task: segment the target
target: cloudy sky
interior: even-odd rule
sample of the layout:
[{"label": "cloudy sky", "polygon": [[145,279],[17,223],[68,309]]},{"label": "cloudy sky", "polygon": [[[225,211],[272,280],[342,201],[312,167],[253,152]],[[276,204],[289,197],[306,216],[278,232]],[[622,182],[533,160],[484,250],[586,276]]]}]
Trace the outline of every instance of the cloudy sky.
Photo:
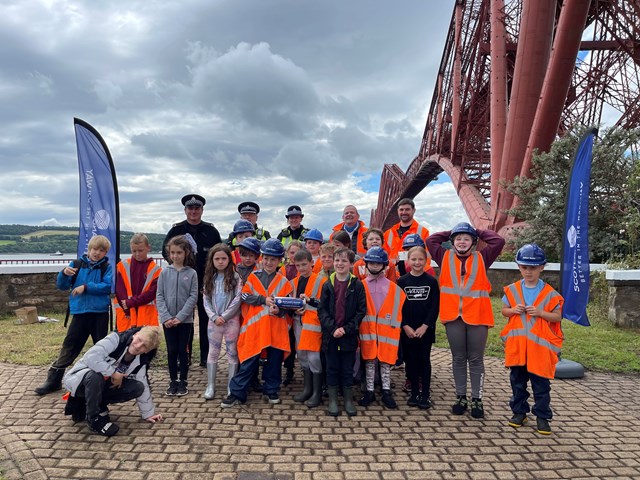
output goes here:
[{"label": "cloudy sky", "polygon": [[[89,122],[102,134],[113,156],[120,189],[122,229],[163,233],[184,217],[179,197],[194,191],[208,198],[203,219],[213,222],[225,236],[238,216],[236,206],[241,200],[256,200],[262,208],[259,222],[274,233],[285,226],[285,207],[299,203],[305,213],[304,224],[327,233],[340,218],[343,205],[354,203],[367,224],[377,202],[380,174],[385,163],[397,163],[404,171],[418,151],[454,1],[409,0],[400,2],[364,0],[310,2],[301,0],[241,1],[200,0],[107,2],[103,1],[5,0],[0,1],[0,148],[2,205],[0,223],[78,225],[78,178],[73,116]],[[435,232],[467,218],[445,174],[416,198],[418,219]]]}]

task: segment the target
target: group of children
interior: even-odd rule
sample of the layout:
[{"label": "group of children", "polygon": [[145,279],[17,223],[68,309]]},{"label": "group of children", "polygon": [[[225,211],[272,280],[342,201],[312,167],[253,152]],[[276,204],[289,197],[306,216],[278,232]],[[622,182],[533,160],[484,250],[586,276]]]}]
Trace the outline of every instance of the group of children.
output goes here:
[{"label": "group of children", "polygon": [[[417,233],[404,236],[402,261],[390,265],[381,230],[369,229],[362,235],[366,253],[358,260],[345,237],[324,244],[321,232],[309,229],[302,242],[295,240],[285,246],[277,238],[259,242],[239,220],[234,227],[235,249],[220,243],[209,249],[203,286],[204,303],[208,318],[207,401],[215,397],[218,361],[224,339],[228,361],[228,385],[221,407],[228,408],[245,401],[262,363],[262,394],[270,404],[279,404],[283,362],[296,354],[303,371],[303,390],[293,398],[311,408],[321,405],[324,386],[328,395],[327,414],[339,416],[338,396],[341,391],[347,416],[358,414],[353,399],[354,375],[363,372],[363,394],[357,403],[364,408],[376,401],[375,382],[379,377],[382,403],[386,408],[398,408],[391,390],[390,371],[400,355],[404,361],[410,393],[407,404],[421,409],[430,409],[431,352],[438,315],[444,325],[452,352],[452,363],[457,397],[451,413],[461,415],[470,407],[472,418],[483,418],[482,389],[484,377],[483,357],[489,329],[494,325],[486,271],[502,250],[505,241],[495,233],[462,223],[450,231],[433,234],[424,243]],[[148,354],[157,348],[157,337],[140,325],[162,325],[166,340],[170,381],[166,395],[187,395],[189,364],[187,349],[198,292],[193,240],[187,235],[172,238],[167,245],[170,265],[161,270],[148,258],[149,242],[144,234],[136,234],[131,242],[132,258],[118,264],[119,274],[114,303],[119,331],[106,338],[108,302],[111,280],[111,267],[100,269],[109,247],[107,238],[94,236],[82,264],[68,266],[58,275],[59,288],[72,288],[70,305],[74,317],[58,360],[52,366],[46,383],[37,390],[40,395],[60,388],[61,372],[73,362],[90,334],[96,344],[78,364],[107,378],[102,382],[84,382],[82,390],[77,388],[77,365],[73,369],[76,386],[64,383],[74,396],[86,397],[89,428],[104,435],[114,435],[118,428],[108,418],[107,403],[133,397],[131,391],[145,397],[143,417],[152,422],[163,418],[155,414],[146,381]],[[550,434],[549,380],[553,375],[562,337],[560,326],[562,297],[539,278],[546,260],[541,249],[532,243],[519,249],[516,259],[524,279],[506,287],[502,312],[510,320],[501,335],[505,343],[506,365],[511,368],[513,427],[524,425],[528,411],[527,380],[533,385],[538,433]],[[138,373],[143,365],[145,380],[116,400],[105,391]],[[430,266],[431,257],[440,265],[439,282]],[[471,400],[467,400],[467,372],[471,379]],[[293,378],[293,363],[289,363],[286,380]],[[480,252],[474,248],[479,239],[486,245]],[[96,404],[94,389],[101,391]],[[441,244],[451,241],[450,250]]]}]

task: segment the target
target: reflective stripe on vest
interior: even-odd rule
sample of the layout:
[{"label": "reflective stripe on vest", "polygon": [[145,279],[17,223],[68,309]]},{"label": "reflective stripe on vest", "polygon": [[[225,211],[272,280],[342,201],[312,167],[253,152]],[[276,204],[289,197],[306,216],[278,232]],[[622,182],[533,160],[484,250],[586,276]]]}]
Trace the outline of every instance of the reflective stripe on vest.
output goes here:
[{"label": "reflective stripe on vest", "polygon": [[[288,331],[289,327],[287,317],[281,317],[269,314],[269,308],[265,305],[250,305],[243,302],[241,308],[244,319],[240,329],[237,347],[239,360],[242,362],[259,354],[265,348],[272,347],[283,351],[286,358],[290,351]],[[274,277],[266,290],[257,277],[251,273],[243,287],[243,294],[259,294],[265,296],[288,296],[291,292],[291,286],[288,280],[279,273]]]},{"label": "reflective stripe on vest", "polygon": [[[512,329],[506,334],[501,336],[502,341],[506,344],[507,338],[523,336],[528,340],[548,349],[557,354],[562,350],[560,348],[552,344],[546,339],[545,339],[531,332],[537,320],[537,317],[532,317],[528,320],[528,314],[525,312],[519,315],[522,322],[523,328]],[[512,294],[515,300],[516,304],[525,305],[524,299],[515,284],[512,284],[507,287],[508,291]],[[549,290],[540,303],[537,305],[544,310],[552,299],[560,295],[554,290]]]},{"label": "reflective stripe on vest", "polygon": [[359,337],[361,342],[361,352],[365,360],[371,360],[376,358],[385,363],[394,364],[397,358],[397,350],[399,345],[402,307],[404,299],[404,293],[401,288],[390,282],[389,288],[394,290],[391,307],[389,312],[389,296],[387,295],[379,312],[375,313],[375,306],[366,282],[364,282],[367,299],[367,313],[361,323]]},{"label": "reflective stripe on vest", "polygon": [[[114,295],[112,303],[116,317],[116,326],[118,331],[123,331],[129,328],[138,326],[153,325],[157,325],[157,318],[156,299],[154,298],[149,303],[130,309],[130,317],[125,317],[125,311],[116,297]],[[125,286],[128,298],[133,296],[131,281],[131,258],[120,262],[116,268],[117,273],[120,273],[122,279]],[[145,282],[140,293],[147,292],[153,281],[157,279],[162,269],[154,262],[150,262],[147,268]],[[120,269],[124,270],[123,274]]]},{"label": "reflective stripe on vest", "polygon": [[[307,304],[301,319],[301,329],[300,336],[297,347],[301,350],[319,352],[322,341],[322,331],[320,321],[317,314],[317,308]],[[310,278],[313,283],[307,283],[305,290],[306,295],[310,298],[319,298],[320,291],[326,279],[316,274],[312,274]],[[294,296],[298,298],[297,289],[300,276],[293,280],[294,290]]]},{"label": "reflective stripe on vest", "polygon": [[462,317],[463,313],[463,302],[464,298],[489,298],[489,293],[482,290],[473,290],[471,289],[475,283],[477,277],[480,264],[480,254],[476,252],[472,253],[471,257],[472,261],[470,274],[466,276],[466,280],[463,287],[460,284],[460,279],[456,271],[455,256],[451,251],[448,251],[449,261],[448,261],[450,276],[454,287],[441,287],[441,293],[450,294],[459,296],[458,316]]}]

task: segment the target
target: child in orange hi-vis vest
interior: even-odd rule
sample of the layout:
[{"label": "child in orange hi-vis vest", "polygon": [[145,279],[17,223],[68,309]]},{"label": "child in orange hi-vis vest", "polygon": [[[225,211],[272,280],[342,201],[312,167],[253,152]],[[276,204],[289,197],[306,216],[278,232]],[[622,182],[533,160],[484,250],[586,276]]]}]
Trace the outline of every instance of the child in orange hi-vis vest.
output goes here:
[{"label": "child in orange hi-vis vest", "polygon": [[306,250],[300,250],[295,255],[294,260],[298,275],[292,281],[294,298],[302,298],[306,305],[295,311],[294,320],[294,326],[297,355],[304,374],[304,384],[303,391],[293,397],[295,402],[305,402],[310,409],[316,407],[321,404],[323,379],[321,355],[320,353],[322,340],[321,326],[317,311],[322,286],[326,279],[313,272],[312,254]]},{"label": "child in orange hi-vis vest", "polygon": [[247,392],[262,351],[266,350],[267,362],[263,369],[263,396],[271,405],[280,403],[279,395],[281,380],[281,367],[284,357],[290,353],[289,338],[289,320],[275,303],[275,297],[285,297],[290,295],[292,287],[289,281],[276,270],[285,253],[284,245],[276,239],[268,239],[261,245],[262,261],[262,269],[251,273],[242,289],[242,300],[241,309],[243,319],[237,345],[240,368],[228,386],[230,393],[221,403],[221,408],[228,408],[240,403],[246,403]]},{"label": "child in orange hi-vis vest", "polygon": [[529,410],[527,384],[530,380],[534,396],[533,414],[537,416],[537,432],[544,435],[552,434],[549,422],[553,416],[550,406],[550,379],[554,378],[555,369],[563,338],[561,327],[563,297],[539,277],[547,261],[543,250],[537,244],[526,244],[517,251],[516,260],[523,279],[504,288],[502,315],[510,319],[500,334],[505,346],[505,365],[510,368],[510,379],[513,395],[510,402],[513,415],[508,424],[517,429],[527,421],[527,414]]},{"label": "child in orange hi-vis vest", "polygon": [[117,332],[123,332],[133,327],[144,326],[158,326],[158,315],[156,304],[157,281],[162,269],[148,255],[151,250],[151,246],[147,237],[144,233],[135,233],[130,240],[131,258],[122,261],[117,264],[117,272],[115,294],[113,301],[113,306],[116,316],[116,328]]},{"label": "child in orange hi-vis vest", "polygon": [[[466,222],[461,222],[450,231],[439,232],[428,237],[425,243],[432,257],[440,267],[440,320],[444,324],[452,355],[452,368],[457,398],[451,408],[452,414],[463,415],[469,406],[467,398],[467,374],[470,378],[471,390],[471,417],[476,418],[484,418],[484,407],[482,399],[484,376],[484,356],[488,335],[488,329],[494,326],[493,311],[489,296],[492,287],[487,276],[487,270],[499,255],[506,241],[496,233],[489,230],[477,230]],[[475,249],[479,238],[486,245],[480,250]],[[452,249],[445,249],[441,244],[450,240]]]},{"label": "child in orange hi-vis vest", "polygon": [[382,387],[382,395],[381,400],[385,407],[391,409],[397,408],[397,404],[392,394],[390,376],[391,366],[397,362],[401,330],[403,304],[406,298],[402,289],[385,277],[385,271],[389,262],[387,252],[381,247],[371,247],[365,255],[364,259],[368,273],[367,277],[364,282],[367,302],[367,313],[360,325],[359,333],[361,357],[365,361],[366,390],[358,404],[362,406],[369,406],[375,399],[374,386],[376,361],[379,362]]}]

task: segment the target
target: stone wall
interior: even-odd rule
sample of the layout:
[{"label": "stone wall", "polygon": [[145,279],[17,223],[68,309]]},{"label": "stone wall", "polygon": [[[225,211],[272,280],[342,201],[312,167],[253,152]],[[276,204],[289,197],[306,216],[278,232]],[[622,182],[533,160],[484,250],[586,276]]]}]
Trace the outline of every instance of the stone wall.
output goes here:
[{"label": "stone wall", "polygon": [[606,278],[609,288],[609,294],[608,303],[609,307],[608,314],[609,319],[614,325],[622,327],[640,329],[640,270],[633,270],[631,271],[606,271]]},{"label": "stone wall", "polygon": [[0,275],[0,313],[5,314],[23,306],[34,306],[38,308],[39,314],[49,311],[66,311],[69,292],[57,290],[55,285],[56,273],[28,273],[20,274]]},{"label": "stone wall", "polygon": [[[65,312],[69,293],[55,289],[55,278],[61,266],[1,266],[0,271],[0,314],[5,315],[11,313],[18,308],[26,306],[37,306],[39,314],[54,311]],[[609,318],[615,325],[640,329],[640,271],[607,271],[607,280],[609,284]],[[516,264],[508,262],[497,262],[489,269],[489,278],[493,286],[492,295],[502,297],[503,287],[521,278]],[[557,289],[559,282],[559,264],[548,264],[541,278]],[[603,267],[593,265],[592,271]]]}]

